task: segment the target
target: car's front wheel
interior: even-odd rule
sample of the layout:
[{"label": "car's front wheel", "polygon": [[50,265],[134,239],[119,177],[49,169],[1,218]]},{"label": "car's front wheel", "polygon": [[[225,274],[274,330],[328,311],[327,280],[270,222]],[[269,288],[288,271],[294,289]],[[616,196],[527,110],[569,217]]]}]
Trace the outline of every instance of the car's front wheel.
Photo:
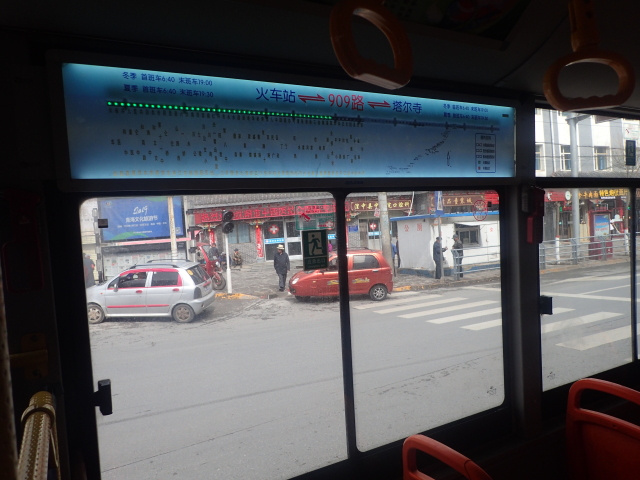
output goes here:
[{"label": "car's front wheel", "polygon": [[105,315],[103,309],[99,305],[95,304],[89,304],[87,308],[88,320],[89,324],[97,324],[102,323],[105,319]]},{"label": "car's front wheel", "polygon": [[374,286],[370,290],[369,294],[371,299],[375,301],[381,301],[385,299],[387,295],[388,292],[386,287],[382,284],[378,284]]},{"label": "car's front wheel", "polygon": [[173,313],[172,315],[174,320],[180,323],[188,323],[194,320],[195,314],[193,310],[189,305],[183,304],[179,304],[173,309]]}]

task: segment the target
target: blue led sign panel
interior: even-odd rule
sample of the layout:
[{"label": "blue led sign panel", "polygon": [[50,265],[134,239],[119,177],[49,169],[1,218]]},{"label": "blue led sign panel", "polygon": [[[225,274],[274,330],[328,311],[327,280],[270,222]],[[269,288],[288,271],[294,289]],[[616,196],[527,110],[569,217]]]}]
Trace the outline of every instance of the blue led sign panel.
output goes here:
[{"label": "blue led sign panel", "polygon": [[439,177],[510,177],[514,175],[514,149],[515,109],[507,107],[296,85],[135,69],[73,64],[63,64],[63,75],[71,174],[73,179],[172,178],[278,178]]}]

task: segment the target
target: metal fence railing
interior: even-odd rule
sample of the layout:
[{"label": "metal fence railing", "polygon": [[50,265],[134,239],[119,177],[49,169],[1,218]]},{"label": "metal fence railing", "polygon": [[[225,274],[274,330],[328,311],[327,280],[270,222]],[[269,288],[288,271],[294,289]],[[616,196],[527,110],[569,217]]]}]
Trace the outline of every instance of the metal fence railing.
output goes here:
[{"label": "metal fence railing", "polygon": [[619,234],[603,237],[587,237],[564,239],[558,239],[542,242],[539,247],[539,261],[540,269],[544,270],[564,265],[577,265],[589,262],[595,262],[616,259],[629,259],[630,250],[629,245],[629,234]]},{"label": "metal fence railing", "polygon": [[459,251],[455,249],[451,250],[454,262],[452,275],[458,280],[462,274],[485,272],[500,269],[500,245],[480,247],[465,247],[463,250],[463,257],[459,257]]}]

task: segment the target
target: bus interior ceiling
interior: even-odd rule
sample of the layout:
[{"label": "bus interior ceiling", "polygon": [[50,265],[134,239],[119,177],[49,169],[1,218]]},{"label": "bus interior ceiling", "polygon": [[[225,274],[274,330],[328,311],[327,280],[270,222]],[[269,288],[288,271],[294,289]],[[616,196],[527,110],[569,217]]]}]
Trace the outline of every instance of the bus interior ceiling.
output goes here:
[{"label": "bus interior ceiling", "polygon": [[[401,444],[406,435],[423,432],[469,455],[495,478],[566,478],[564,415],[570,382],[554,381],[556,373],[543,371],[540,316],[541,255],[563,267],[592,255],[608,259],[608,247],[630,285],[621,304],[629,305],[630,331],[637,334],[636,243],[621,235],[639,230],[635,220],[638,177],[627,169],[570,178],[571,166],[556,175],[539,175],[536,163],[536,110],[554,111],[542,88],[550,65],[572,53],[569,3],[552,0],[221,0],[186,2],[26,2],[5,4],[0,17],[3,89],[7,94],[2,132],[3,155],[0,164],[0,204],[4,315],[12,365],[5,411],[13,404],[12,422],[0,422],[0,448],[14,430],[19,440],[24,432],[19,419],[33,394],[45,389],[57,399],[57,431],[63,479],[195,478],[240,478],[226,458],[245,454],[243,478],[344,478],[399,479],[402,475]],[[432,228],[424,254],[415,255],[414,271],[432,269],[431,252],[436,232],[450,231],[445,256],[453,265],[451,234],[461,232],[466,242],[474,241],[483,264],[499,265],[489,289],[481,278],[470,286],[488,294],[477,303],[495,303],[502,316],[498,354],[491,365],[503,376],[497,395],[492,385],[486,408],[460,407],[459,392],[425,397],[422,406],[446,419],[398,436],[374,438],[384,415],[390,415],[390,432],[405,403],[383,405],[366,419],[359,387],[371,380],[362,364],[354,366],[351,357],[366,351],[354,313],[349,314],[349,289],[357,283],[343,265],[334,283],[340,302],[320,305],[334,323],[336,335],[317,364],[339,365],[326,376],[337,383],[338,410],[313,414],[338,429],[341,442],[319,459],[313,457],[314,437],[322,438],[318,424],[289,441],[309,444],[288,458],[297,468],[276,468],[286,449],[265,457],[257,446],[271,442],[265,437],[242,453],[242,441],[228,457],[219,450],[209,466],[192,471],[176,455],[157,468],[150,459],[167,453],[163,441],[143,447],[144,463],[133,453],[139,446],[133,444],[119,462],[106,458],[98,443],[126,438],[134,423],[112,421],[110,438],[98,433],[105,421],[96,407],[97,381],[111,374],[96,367],[95,326],[88,326],[80,257],[86,233],[77,219],[84,201],[123,197],[184,196],[192,207],[181,204],[187,230],[191,215],[221,214],[225,198],[234,198],[238,208],[278,201],[276,195],[292,194],[289,203],[329,207],[338,214],[329,238],[339,249],[358,236],[359,247],[381,249],[386,235],[364,231],[380,213],[367,194],[384,190],[399,206],[395,215],[412,217],[401,228]],[[246,79],[255,82],[314,85],[336,89],[500,106],[515,111],[512,174],[502,176],[388,175],[336,177],[286,176],[134,178],[72,177],[60,67],[67,59],[76,64],[101,65]],[[341,3],[351,7],[384,8],[397,19],[410,44],[410,82],[394,91],[350,78],[336,57],[330,30],[332,10]],[[566,67],[557,80],[565,98],[615,95],[619,79],[604,51],[621,55],[640,75],[640,45],[637,38],[640,3],[626,0],[584,0],[583,4],[595,4],[595,16],[581,24],[591,60]],[[600,200],[585,214],[585,232],[598,228],[599,215],[607,209],[606,228],[621,228],[618,260],[615,245],[599,244],[587,233],[574,249],[566,225],[547,231],[542,247],[528,239],[530,211],[522,204],[523,193],[535,184],[545,189],[547,218],[570,219],[570,197]],[[258,243],[273,256],[282,237],[293,263],[302,259],[292,218],[265,228],[258,212],[235,231],[233,247]],[[393,69],[395,55],[381,30],[356,15],[351,22],[358,54]],[[599,367],[579,371],[636,388],[640,387],[637,338],[630,339],[629,353],[613,366],[601,355]],[[581,113],[636,122],[640,119],[640,89],[634,91],[619,105],[582,109]],[[465,205],[492,198],[496,211],[486,208],[481,219],[462,208],[443,211],[451,218],[434,221],[429,206],[444,189],[444,198]],[[162,386],[169,400],[196,392],[165,359],[162,366],[175,375]],[[197,411],[207,401],[196,399],[176,421],[182,435],[208,415]],[[595,396],[593,400],[600,407],[636,422],[639,415],[632,405]],[[209,231],[223,224],[220,218],[187,231],[179,248],[189,256],[187,236],[210,243]],[[238,393],[223,400],[238,406],[237,415],[259,418],[259,405],[246,410],[245,390],[237,372]],[[251,333],[247,332],[246,359],[266,365],[276,360],[258,352]],[[46,359],[14,369],[15,354],[45,350]],[[381,355],[397,356],[404,346],[389,333],[389,345],[379,345]],[[256,268],[252,249],[244,253],[243,271]],[[10,447],[0,449],[0,466],[14,462]],[[265,376],[253,379],[271,393],[279,390]],[[286,111],[295,117],[314,99],[306,96],[303,105]],[[113,101],[122,101],[132,90],[112,90]],[[77,78],[75,98],[81,104],[85,85]],[[282,437],[296,429],[280,418]],[[147,412],[144,400],[137,398],[130,408]],[[474,253],[466,245],[464,266],[471,266]],[[118,341],[112,332],[100,330],[106,343]],[[456,476],[424,462],[444,479]],[[447,415],[447,402],[467,413]],[[233,373],[245,366],[219,360]],[[165,382],[156,371],[144,383]],[[176,105],[195,100],[186,90]],[[283,327],[283,336],[294,344],[299,340]],[[82,136],[100,138],[95,129],[87,128]],[[120,469],[130,458],[140,469]],[[382,385],[364,395],[384,395]],[[423,199],[425,212],[413,207],[417,199]],[[271,268],[255,276],[276,277]],[[295,349],[282,355],[295,363]],[[192,444],[214,441],[199,435]],[[313,403],[313,392],[299,401]],[[404,234],[394,230],[394,244]],[[307,453],[314,467],[304,467]],[[375,432],[363,440],[358,432]],[[419,410],[412,404],[405,417]],[[145,283],[147,272],[134,278]],[[311,373],[317,366],[307,358]],[[126,266],[115,261],[114,270]]]}]

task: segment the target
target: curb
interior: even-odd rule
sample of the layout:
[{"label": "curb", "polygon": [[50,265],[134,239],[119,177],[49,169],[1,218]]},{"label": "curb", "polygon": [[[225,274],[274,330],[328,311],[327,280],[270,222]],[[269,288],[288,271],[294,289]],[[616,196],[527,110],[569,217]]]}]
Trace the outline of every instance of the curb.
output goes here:
[{"label": "curb", "polygon": [[549,273],[560,272],[587,268],[597,266],[604,266],[614,264],[629,263],[629,260],[623,259],[611,259],[613,260],[608,260],[604,263],[600,265],[596,264],[568,265],[559,266],[555,268],[549,268],[539,271],[541,275]]},{"label": "curb", "polygon": [[412,291],[429,290],[443,287],[471,285],[485,282],[493,279],[500,278],[499,275],[496,275],[491,277],[485,277],[477,279],[464,280],[456,281],[446,281],[443,283],[435,282],[427,284],[422,284],[403,286],[394,288],[392,292]]},{"label": "curb", "polygon": [[230,294],[226,293],[218,293],[214,295],[216,298],[221,299],[229,300],[230,299],[257,299],[262,298],[252,295],[245,294],[239,293],[235,293]]}]

